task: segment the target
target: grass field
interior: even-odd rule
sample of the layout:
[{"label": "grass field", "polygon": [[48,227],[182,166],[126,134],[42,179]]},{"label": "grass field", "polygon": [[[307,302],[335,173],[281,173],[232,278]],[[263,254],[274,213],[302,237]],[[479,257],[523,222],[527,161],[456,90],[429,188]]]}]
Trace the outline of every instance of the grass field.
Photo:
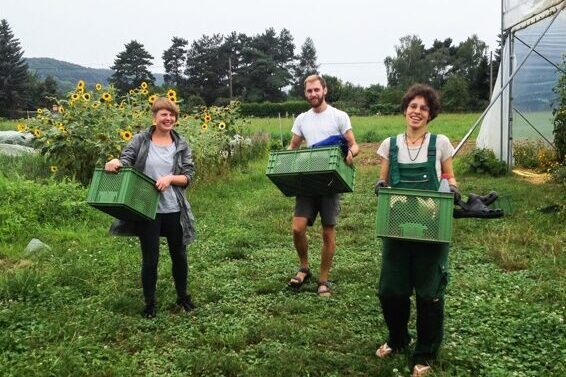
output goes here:
[{"label": "grass field", "polygon": [[[363,145],[354,193],[344,195],[337,233],[337,252],[331,278],[335,295],[327,300],[316,297],[316,283],[309,283],[299,294],[286,290],[286,282],[294,273],[297,263],[290,230],[293,200],[280,194],[264,175],[266,156],[241,171],[236,171],[215,181],[201,182],[189,192],[198,224],[198,239],[190,248],[190,289],[199,308],[188,315],[177,310],[166,247],[162,248],[158,285],[158,317],[154,320],[141,319],[140,249],[136,239],[108,237],[107,229],[112,219],[84,205],[85,190],[68,183],[40,184],[15,178],[4,164],[0,169],[0,193],[6,204],[0,210],[0,365],[3,376],[378,376],[409,376],[408,359],[404,354],[382,361],[373,356],[376,348],[387,336],[376,295],[380,264],[381,243],[374,235],[375,198],[371,190],[379,169],[373,157],[376,145]],[[541,212],[539,208],[566,202],[564,186],[513,176],[498,178],[459,176],[462,192],[485,193],[493,188],[514,201],[514,214],[492,221],[470,219],[456,220],[450,257],[451,278],[446,297],[445,339],[435,376],[562,376],[566,365],[566,333],[564,317],[566,299],[564,210]],[[318,271],[321,227],[317,225],[309,230],[313,270]],[[52,246],[52,251],[28,256],[22,250],[33,236]]]},{"label": "grass field", "polygon": [[[351,117],[351,121],[355,136],[358,142],[379,142],[388,137],[402,132],[404,128],[404,121],[402,115],[389,115],[385,116],[369,116],[365,117],[355,116]],[[480,114],[471,113],[467,114],[440,114],[430,125],[430,131],[444,134],[454,141],[459,141],[468,131],[478,118]],[[283,140],[283,145],[287,145],[290,139],[291,131],[294,119],[290,117],[288,118],[252,118],[249,127],[249,132],[260,131],[264,131],[269,132],[274,140]],[[478,127],[475,134],[479,131],[479,125]]]},{"label": "grass field", "polygon": [[14,121],[9,121],[0,119],[0,131],[15,130],[16,128],[16,122]]}]

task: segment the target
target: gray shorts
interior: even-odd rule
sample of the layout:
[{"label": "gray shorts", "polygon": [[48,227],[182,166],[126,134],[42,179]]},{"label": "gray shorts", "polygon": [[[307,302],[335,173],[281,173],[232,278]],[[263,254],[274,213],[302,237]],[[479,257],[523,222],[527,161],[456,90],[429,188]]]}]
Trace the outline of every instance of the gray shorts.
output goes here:
[{"label": "gray shorts", "polygon": [[304,217],[308,219],[308,225],[312,226],[318,214],[320,213],[321,221],[322,225],[336,225],[337,221],[337,217],[340,211],[340,194],[331,194],[333,195],[315,196],[297,196],[296,198],[294,214],[295,217]]}]

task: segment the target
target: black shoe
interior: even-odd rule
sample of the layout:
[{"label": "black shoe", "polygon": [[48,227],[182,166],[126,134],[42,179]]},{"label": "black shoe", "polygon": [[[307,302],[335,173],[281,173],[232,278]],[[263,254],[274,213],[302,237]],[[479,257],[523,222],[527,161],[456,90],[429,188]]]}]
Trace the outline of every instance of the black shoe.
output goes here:
[{"label": "black shoe", "polygon": [[155,317],[156,316],[156,312],[155,303],[153,302],[146,304],[142,314],[144,318],[151,319]]},{"label": "black shoe", "polygon": [[196,309],[197,306],[193,303],[190,295],[187,295],[183,298],[178,298],[176,302],[177,304],[178,305],[182,307],[186,312],[188,312],[194,309]]}]

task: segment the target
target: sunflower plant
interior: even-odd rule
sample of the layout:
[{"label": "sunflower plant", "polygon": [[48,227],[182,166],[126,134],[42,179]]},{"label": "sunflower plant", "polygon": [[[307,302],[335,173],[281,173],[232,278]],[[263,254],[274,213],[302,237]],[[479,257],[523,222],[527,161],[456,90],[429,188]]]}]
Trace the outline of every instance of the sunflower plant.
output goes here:
[{"label": "sunflower plant", "polygon": [[247,121],[241,117],[239,102],[235,101],[225,106],[201,106],[194,109],[192,113],[181,117],[178,123],[178,130],[187,138],[192,149],[195,160],[207,162],[198,167],[200,171],[206,170],[220,172],[240,156],[241,149],[249,145],[243,141],[250,140],[241,136],[244,130]]},{"label": "sunflower plant", "polygon": [[43,108],[37,110],[37,116],[18,128],[21,133],[28,129],[35,137],[35,146],[50,163],[52,173],[71,176],[83,183],[87,183],[91,176],[95,166],[102,166],[106,161],[119,155],[121,150],[132,137],[134,133],[150,124],[150,104],[147,100],[147,94],[140,87],[123,98],[117,98],[115,89],[111,86],[95,85],[94,90],[87,90],[85,83],[81,80],[77,84],[75,89],[64,98],[54,100],[55,104],[52,109]]},{"label": "sunflower plant", "polygon": [[[35,137],[35,146],[47,160],[52,174],[73,177],[84,184],[88,183],[95,167],[101,167],[110,159],[118,157],[121,151],[135,133],[147,128],[151,123],[151,106],[158,96],[164,96],[175,102],[180,102],[174,89],[170,89],[162,93],[151,93],[148,85],[143,81],[139,87],[130,89],[124,97],[118,97],[114,88],[97,83],[92,90],[88,90],[83,80],[77,83],[75,90],[67,94],[65,98],[53,99],[55,104],[52,109],[42,108],[37,110],[37,115],[26,122],[16,125],[19,132],[31,132]],[[179,116],[177,130],[188,139],[199,168],[215,169],[226,165],[237,153],[233,140],[241,133],[244,122],[239,113],[239,103],[233,103],[223,107],[199,107],[193,113]]]}]

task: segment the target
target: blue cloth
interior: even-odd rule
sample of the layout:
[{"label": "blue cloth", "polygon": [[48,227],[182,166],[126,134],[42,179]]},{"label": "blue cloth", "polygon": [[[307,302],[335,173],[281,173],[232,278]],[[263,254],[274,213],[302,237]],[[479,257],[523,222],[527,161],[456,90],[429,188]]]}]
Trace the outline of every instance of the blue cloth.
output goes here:
[{"label": "blue cloth", "polygon": [[344,156],[346,156],[348,151],[348,145],[347,141],[343,136],[339,135],[334,135],[312,145],[310,146],[315,148],[318,147],[330,146],[335,145],[340,146],[341,149]]}]

